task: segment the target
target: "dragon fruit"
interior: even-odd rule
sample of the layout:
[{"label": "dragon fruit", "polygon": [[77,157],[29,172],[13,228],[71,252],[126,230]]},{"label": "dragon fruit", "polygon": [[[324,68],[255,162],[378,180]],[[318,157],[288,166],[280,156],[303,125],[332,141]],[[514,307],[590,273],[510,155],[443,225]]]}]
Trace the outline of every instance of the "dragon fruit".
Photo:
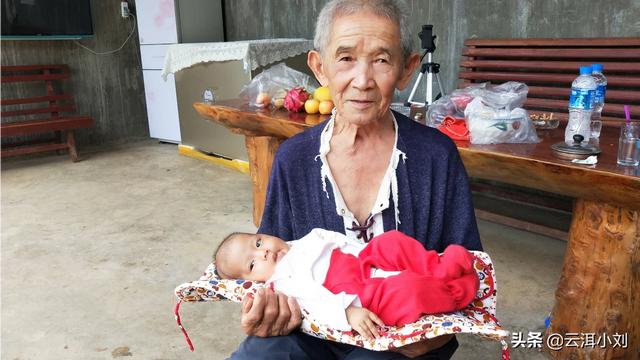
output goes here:
[{"label": "dragon fruit", "polygon": [[297,87],[288,91],[285,97],[284,102],[284,107],[288,110],[294,112],[300,112],[304,107],[305,102],[309,97],[309,95],[303,87]]}]

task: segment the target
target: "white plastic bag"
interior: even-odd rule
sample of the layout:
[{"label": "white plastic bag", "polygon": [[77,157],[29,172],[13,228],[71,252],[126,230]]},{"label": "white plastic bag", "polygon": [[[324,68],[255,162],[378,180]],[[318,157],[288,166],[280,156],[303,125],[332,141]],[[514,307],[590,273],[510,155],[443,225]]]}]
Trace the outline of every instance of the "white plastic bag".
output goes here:
[{"label": "white plastic bag", "polygon": [[486,88],[479,92],[478,96],[482,97],[484,104],[498,110],[503,109],[509,111],[523,106],[526,100],[528,91],[528,87],[525,83],[510,81],[508,82],[494,86],[487,86]]},{"label": "white plastic bag", "polygon": [[243,99],[252,106],[260,107],[264,107],[269,105],[271,99],[281,97],[283,98],[287,91],[296,87],[303,87],[309,92],[313,92],[318,86],[314,79],[308,75],[293,69],[287,66],[283,63],[278,63],[254,77],[251,82],[243,87],[239,95]]},{"label": "white plastic bag", "polygon": [[450,95],[446,95],[432,103],[428,108],[427,113],[427,126],[438,128],[446,116],[452,116],[456,118],[463,118],[466,106],[486,88],[489,83],[485,82],[486,83],[472,84],[464,88],[454,90]]},{"label": "white plastic bag", "polygon": [[475,97],[479,96],[490,83],[488,81],[483,83],[475,84],[471,84],[463,88],[452,91],[451,96],[451,100],[455,108],[456,112],[460,114],[460,117],[462,117],[467,106]]},{"label": "white plastic bag", "polygon": [[426,125],[435,128],[439,127],[443,120],[447,116],[455,116],[456,112],[455,106],[451,101],[451,96],[446,95],[435,101],[428,107],[427,112]]},{"label": "white plastic bag", "polygon": [[518,143],[538,143],[540,141],[536,133],[534,125],[530,119],[527,111],[519,107],[512,109],[508,109],[508,105],[501,109],[497,109],[485,103],[483,97],[477,97],[465,108],[465,117],[470,134],[470,143],[475,144]]}]

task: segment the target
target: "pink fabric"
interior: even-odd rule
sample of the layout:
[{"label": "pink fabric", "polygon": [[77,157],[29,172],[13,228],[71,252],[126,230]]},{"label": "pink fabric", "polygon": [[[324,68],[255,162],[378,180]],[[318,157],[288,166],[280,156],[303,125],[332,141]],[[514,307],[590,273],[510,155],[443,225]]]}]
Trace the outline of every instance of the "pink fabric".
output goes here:
[{"label": "pink fabric", "polygon": [[[457,245],[449,245],[440,257],[435,251],[428,251],[416,240],[397,231],[389,231],[372,239],[357,257],[343,253],[337,249],[332,252],[329,269],[323,285],[334,293],[344,292],[358,295],[363,306],[378,315],[386,325],[402,325],[416,321],[421,315],[455,311],[466,307],[474,298],[480,282],[473,267],[473,257],[464,247]],[[401,273],[387,278],[370,278],[372,267],[388,271],[401,271]]]}]

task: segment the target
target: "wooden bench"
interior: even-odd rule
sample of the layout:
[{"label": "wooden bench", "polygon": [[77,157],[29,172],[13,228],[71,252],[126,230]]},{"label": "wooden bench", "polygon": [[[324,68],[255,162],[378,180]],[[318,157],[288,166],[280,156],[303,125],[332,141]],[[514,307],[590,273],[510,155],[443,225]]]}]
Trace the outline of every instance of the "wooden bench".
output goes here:
[{"label": "wooden bench", "polygon": [[[2,66],[1,70],[2,74],[1,81],[3,85],[10,83],[16,84],[10,93],[15,94],[29,93],[29,96],[19,96],[9,99],[1,99],[2,112],[1,137],[32,137],[36,134],[53,133],[53,138],[20,141],[5,144],[3,140],[1,156],[5,157],[38,152],[68,149],[72,161],[76,162],[78,158],[74,133],[75,129],[92,127],[93,119],[89,117],[74,115],[75,107],[72,93],[62,91],[62,80],[70,78],[70,71],[68,65],[32,65],[28,66]],[[31,94],[32,90],[37,90],[39,94]],[[2,89],[6,93],[8,89]]]},{"label": "wooden bench", "polygon": [[[469,39],[464,42],[459,72],[459,88],[474,83],[490,82],[496,84],[512,81],[522,82],[530,86],[525,107],[533,117],[541,116],[559,119],[563,128],[566,124],[568,117],[568,103],[572,81],[578,76],[579,67],[596,63],[603,64],[608,83],[604,107],[602,115],[603,126],[619,126],[624,120],[623,104],[630,105],[633,120],[640,120],[640,37],[626,38],[527,39]],[[556,194],[546,194],[540,191],[533,191],[480,180],[472,179],[472,188],[476,194],[483,194],[521,203],[526,203],[569,213],[572,206],[570,198],[564,198]],[[558,238],[566,239],[567,233],[563,231],[491,211],[477,210],[478,217]]]},{"label": "wooden bench", "polygon": [[470,39],[465,41],[460,63],[459,88],[469,84],[489,81],[496,84],[508,81],[520,81],[530,86],[525,108],[532,114],[539,115],[552,113],[564,123],[568,117],[568,103],[572,81],[578,76],[579,67],[596,63],[603,64],[608,83],[604,108],[602,113],[603,125],[618,126],[624,119],[623,103],[630,105],[634,120],[640,120],[640,37],[626,38],[531,39]]}]

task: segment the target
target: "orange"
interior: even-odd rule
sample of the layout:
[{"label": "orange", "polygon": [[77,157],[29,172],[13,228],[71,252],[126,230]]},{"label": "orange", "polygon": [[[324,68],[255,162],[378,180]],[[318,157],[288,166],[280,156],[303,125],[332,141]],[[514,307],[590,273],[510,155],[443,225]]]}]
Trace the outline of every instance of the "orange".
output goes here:
[{"label": "orange", "polygon": [[314,114],[318,112],[320,104],[318,100],[312,99],[308,100],[307,100],[304,105],[305,111],[309,114]]},{"label": "orange", "polygon": [[330,101],[332,100],[330,92],[328,87],[324,86],[320,86],[322,87],[317,88],[314,93],[313,95],[314,99],[315,99],[322,102],[323,101]]},{"label": "orange", "polygon": [[277,98],[273,100],[273,103],[277,110],[283,108],[284,104],[284,98]]},{"label": "orange", "polygon": [[320,102],[318,109],[321,115],[322,114],[331,114],[332,110],[334,107],[334,103],[331,101],[324,101]]},{"label": "orange", "polygon": [[260,107],[265,107],[269,105],[270,101],[270,97],[268,93],[266,92],[262,92],[258,94],[256,98],[256,105]]}]

